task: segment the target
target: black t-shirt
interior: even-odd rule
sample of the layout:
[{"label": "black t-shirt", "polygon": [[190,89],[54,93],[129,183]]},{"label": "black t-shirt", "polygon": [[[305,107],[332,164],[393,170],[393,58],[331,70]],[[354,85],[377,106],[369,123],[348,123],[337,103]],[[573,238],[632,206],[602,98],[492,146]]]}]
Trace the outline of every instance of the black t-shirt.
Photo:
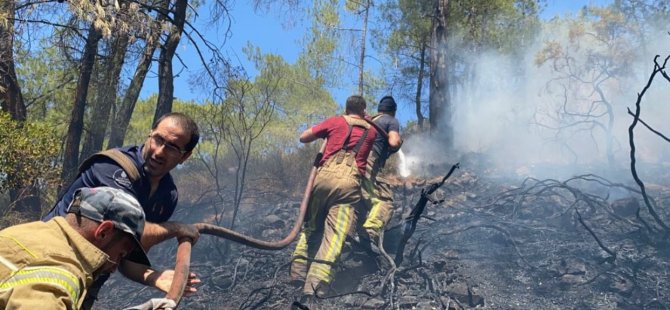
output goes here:
[{"label": "black t-shirt", "polygon": [[[378,159],[382,161],[381,167],[383,167],[383,164],[390,155],[394,153],[389,148],[387,139],[381,135],[377,135],[373,148],[373,152],[374,152]],[[374,122],[388,133],[391,131],[395,131],[399,133],[399,121],[394,117],[390,115],[386,114],[381,114],[373,119]]]}]

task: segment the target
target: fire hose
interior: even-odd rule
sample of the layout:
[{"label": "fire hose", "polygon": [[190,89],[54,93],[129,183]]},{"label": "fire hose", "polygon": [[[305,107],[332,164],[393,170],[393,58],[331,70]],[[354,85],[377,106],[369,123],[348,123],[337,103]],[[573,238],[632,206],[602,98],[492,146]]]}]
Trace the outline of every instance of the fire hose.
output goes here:
[{"label": "fire hose", "polygon": [[[209,234],[236,242],[259,249],[270,250],[279,250],[284,248],[292,242],[297,236],[303,223],[317,171],[320,162],[324,152],[327,140],[325,138],[320,150],[315,159],[309,175],[299,210],[299,214],[292,229],[284,239],[277,241],[268,241],[260,240],[220,226],[206,223],[197,223],[192,225],[202,234]],[[178,245],[173,280],[170,288],[166,296],[167,299],[174,300],[178,306],[180,302],[190,274],[190,262],[192,245],[192,241],[188,238],[182,238],[178,240]],[[371,120],[365,119],[372,127],[387,140],[389,135],[381,128]]]},{"label": "fire hose", "polygon": [[[278,250],[284,248],[293,241],[298,234],[302,225],[307,209],[318,166],[325,149],[326,141],[324,140],[320,150],[315,159],[309,175],[303,198],[300,205],[299,212],[293,227],[287,236],[283,239],[279,241],[263,241],[220,226],[206,223],[197,223],[192,225],[202,234],[208,234],[223,238],[256,248],[268,250]],[[178,240],[178,245],[173,280],[170,288],[165,298],[173,300],[179,304],[188,280],[192,243],[189,238],[183,238]]]}]

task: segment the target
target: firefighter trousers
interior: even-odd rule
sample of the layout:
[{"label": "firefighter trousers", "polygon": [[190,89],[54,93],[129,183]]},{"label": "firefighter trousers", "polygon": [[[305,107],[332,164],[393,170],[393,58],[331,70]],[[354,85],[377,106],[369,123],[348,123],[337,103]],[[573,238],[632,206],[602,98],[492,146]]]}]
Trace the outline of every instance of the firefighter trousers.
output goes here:
[{"label": "firefighter trousers", "polygon": [[[292,280],[304,280],[303,294],[314,294],[322,287],[329,285],[333,278],[333,267],[340,254],[347,235],[351,233],[357,219],[355,204],[361,201],[361,178],[357,171],[336,166],[335,167],[323,166],[318,172],[311,194],[305,224],[301,233],[293,255],[290,273]],[[353,169],[357,169],[354,164]]]},{"label": "firefighter trousers", "polygon": [[373,181],[366,177],[362,182],[363,195],[365,199],[369,211],[364,223],[362,225],[372,241],[376,243],[378,240],[380,232],[384,229],[391,219],[394,211],[393,202],[393,196],[390,185],[380,178],[377,178]]}]

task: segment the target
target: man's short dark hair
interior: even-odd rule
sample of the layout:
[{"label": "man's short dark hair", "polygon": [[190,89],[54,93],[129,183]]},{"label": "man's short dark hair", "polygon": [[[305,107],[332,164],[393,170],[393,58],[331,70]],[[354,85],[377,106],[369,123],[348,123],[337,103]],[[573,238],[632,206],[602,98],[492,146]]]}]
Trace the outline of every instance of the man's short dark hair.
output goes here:
[{"label": "man's short dark hair", "polygon": [[176,122],[183,130],[190,134],[190,138],[189,142],[185,145],[185,151],[189,152],[193,150],[197,144],[200,138],[199,131],[198,127],[195,121],[190,117],[183,113],[177,112],[171,112],[161,116],[152,126],[152,130],[155,130],[162,121],[169,118]]},{"label": "man's short dark hair", "polygon": [[346,102],[345,113],[346,114],[356,114],[361,116],[365,116],[366,102],[365,100],[362,96],[358,95],[353,95],[349,97],[348,97]]}]

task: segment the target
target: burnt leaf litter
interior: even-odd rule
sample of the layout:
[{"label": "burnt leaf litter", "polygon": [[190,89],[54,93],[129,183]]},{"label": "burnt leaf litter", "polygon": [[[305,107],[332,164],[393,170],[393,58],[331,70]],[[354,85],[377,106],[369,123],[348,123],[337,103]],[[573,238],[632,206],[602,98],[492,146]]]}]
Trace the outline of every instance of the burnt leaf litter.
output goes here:
[{"label": "burnt leaf litter", "polygon": [[[289,282],[288,271],[293,244],[281,251],[265,251],[232,244],[227,253],[223,241],[204,235],[193,249],[191,270],[202,280],[196,295],[182,299],[180,309],[603,309],[668,309],[670,305],[670,286],[666,284],[670,269],[670,250],[667,232],[649,215],[639,189],[631,179],[623,183],[593,174],[578,175],[567,179],[501,178],[496,170],[485,169],[480,157],[461,164],[461,169],[433,194],[434,200],[443,202],[428,205],[405,249],[403,262],[397,267],[392,259],[401,235],[401,214],[406,215],[418,199],[422,188],[440,181],[443,177],[392,179],[395,196],[395,216],[384,235],[383,251],[358,238],[348,240],[338,265],[336,278],[325,298],[301,299],[302,288]],[[268,240],[281,240],[291,228],[299,203],[267,202],[244,210],[239,225],[245,233]],[[138,304],[162,293],[114,275],[105,287],[95,308],[116,309]],[[661,219],[669,219],[670,191],[670,174],[662,169],[650,169],[656,173],[655,179],[646,181],[646,192]],[[173,265],[177,242],[166,242],[149,252],[154,267],[169,268]],[[191,222],[204,220],[182,210],[175,215],[177,221]],[[432,170],[447,171],[448,165]]]}]

